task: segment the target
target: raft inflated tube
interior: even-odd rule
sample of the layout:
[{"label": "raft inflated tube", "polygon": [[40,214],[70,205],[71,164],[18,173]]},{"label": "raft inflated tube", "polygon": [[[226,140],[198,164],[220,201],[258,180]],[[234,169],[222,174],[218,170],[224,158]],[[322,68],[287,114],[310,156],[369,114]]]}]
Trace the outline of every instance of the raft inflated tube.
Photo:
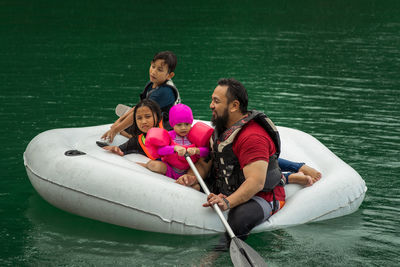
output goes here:
[{"label": "raft inflated tube", "polygon": [[[51,204],[61,209],[78,215],[113,224],[141,230],[174,234],[193,235],[222,233],[226,230],[214,210],[202,206],[207,197],[204,193],[178,184],[173,179],[149,170],[137,163],[146,163],[150,159],[140,154],[129,154],[122,157],[98,147],[96,142],[102,134],[110,128],[109,124],[92,127],[59,129],[49,130],[38,135],[29,143],[24,154],[24,162],[28,176],[33,186],[40,195]],[[294,184],[285,185],[286,205],[266,221],[254,228],[252,232],[266,231],[339,217],[355,212],[363,201],[367,188],[364,181],[354,169],[339,158],[320,142],[309,134],[293,129],[278,126],[282,144],[281,157],[292,161],[305,162],[322,173],[322,179],[311,186],[305,187]],[[120,145],[128,141],[125,137],[117,135],[111,145]]]}]

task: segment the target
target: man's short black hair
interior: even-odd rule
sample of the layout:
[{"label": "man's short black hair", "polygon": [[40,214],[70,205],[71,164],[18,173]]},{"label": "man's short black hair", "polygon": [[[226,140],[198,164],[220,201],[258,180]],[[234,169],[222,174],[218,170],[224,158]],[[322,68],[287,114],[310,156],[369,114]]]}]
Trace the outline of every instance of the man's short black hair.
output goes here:
[{"label": "man's short black hair", "polygon": [[228,104],[235,100],[238,100],[240,104],[240,110],[242,114],[248,113],[247,112],[248,100],[248,96],[247,91],[243,84],[236,80],[232,78],[223,78],[218,81],[218,85],[223,86],[228,86],[226,96],[228,100]]},{"label": "man's short black hair", "polygon": [[177,58],[175,54],[173,52],[169,51],[164,51],[157,53],[153,58],[152,62],[154,62],[159,59],[165,60],[164,61],[166,65],[167,63],[168,69],[168,73],[174,72],[177,64]]}]

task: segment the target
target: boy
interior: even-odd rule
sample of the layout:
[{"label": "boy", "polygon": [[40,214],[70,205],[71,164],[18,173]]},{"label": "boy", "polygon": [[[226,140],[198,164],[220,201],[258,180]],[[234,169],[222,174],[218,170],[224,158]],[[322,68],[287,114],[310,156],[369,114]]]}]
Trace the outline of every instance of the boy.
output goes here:
[{"label": "boy", "polygon": [[[140,100],[147,98],[153,100],[158,103],[161,109],[163,118],[164,127],[167,129],[171,129],[168,122],[168,113],[170,108],[181,101],[179,92],[171,80],[175,75],[174,71],[177,63],[176,55],[170,51],[164,51],[156,54],[152,59],[149,71],[150,81],[145,87],[143,91],[140,95]],[[114,123],[111,127],[101,138],[106,140],[112,142],[115,136],[119,133],[127,137],[131,137],[129,126],[133,126],[133,115],[134,107],[114,122]],[[127,132],[123,131],[127,128]]]}]

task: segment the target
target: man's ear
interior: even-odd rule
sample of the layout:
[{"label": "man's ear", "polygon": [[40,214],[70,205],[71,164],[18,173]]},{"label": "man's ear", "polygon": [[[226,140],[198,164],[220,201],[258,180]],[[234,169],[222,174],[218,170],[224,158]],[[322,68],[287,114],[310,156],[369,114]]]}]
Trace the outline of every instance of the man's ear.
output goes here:
[{"label": "man's ear", "polygon": [[172,79],[175,75],[175,73],[174,72],[170,72],[167,77],[167,79]]},{"label": "man's ear", "polygon": [[231,102],[231,106],[230,111],[233,112],[234,112],[240,109],[240,102],[237,100],[235,100]]}]

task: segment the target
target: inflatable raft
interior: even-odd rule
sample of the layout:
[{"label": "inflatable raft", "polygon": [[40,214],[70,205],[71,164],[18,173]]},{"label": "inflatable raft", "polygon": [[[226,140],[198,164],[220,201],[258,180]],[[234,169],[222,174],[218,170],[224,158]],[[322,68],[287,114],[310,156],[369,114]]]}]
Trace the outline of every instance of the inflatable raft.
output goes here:
[{"label": "inflatable raft", "polygon": [[[177,184],[170,178],[150,171],[135,162],[145,162],[149,159],[139,154],[131,154],[121,157],[102,149],[95,144],[98,139],[111,125],[103,125],[93,127],[49,130],[38,135],[29,144],[24,154],[24,162],[28,176],[34,188],[48,202],[61,209],[78,215],[113,224],[141,230],[186,235],[213,234],[226,231],[224,227],[214,211],[210,208],[201,207],[206,198],[205,194]],[[253,232],[265,231],[334,218],[355,212],[363,201],[367,188],[364,181],[357,172],[335,155],[315,138],[308,134],[291,128],[278,127],[282,142],[282,157],[290,160],[304,162],[322,172],[322,179],[309,188],[290,184],[285,186],[287,197],[286,205],[266,222],[256,227]],[[119,145],[127,140],[118,134],[112,145]]]}]

